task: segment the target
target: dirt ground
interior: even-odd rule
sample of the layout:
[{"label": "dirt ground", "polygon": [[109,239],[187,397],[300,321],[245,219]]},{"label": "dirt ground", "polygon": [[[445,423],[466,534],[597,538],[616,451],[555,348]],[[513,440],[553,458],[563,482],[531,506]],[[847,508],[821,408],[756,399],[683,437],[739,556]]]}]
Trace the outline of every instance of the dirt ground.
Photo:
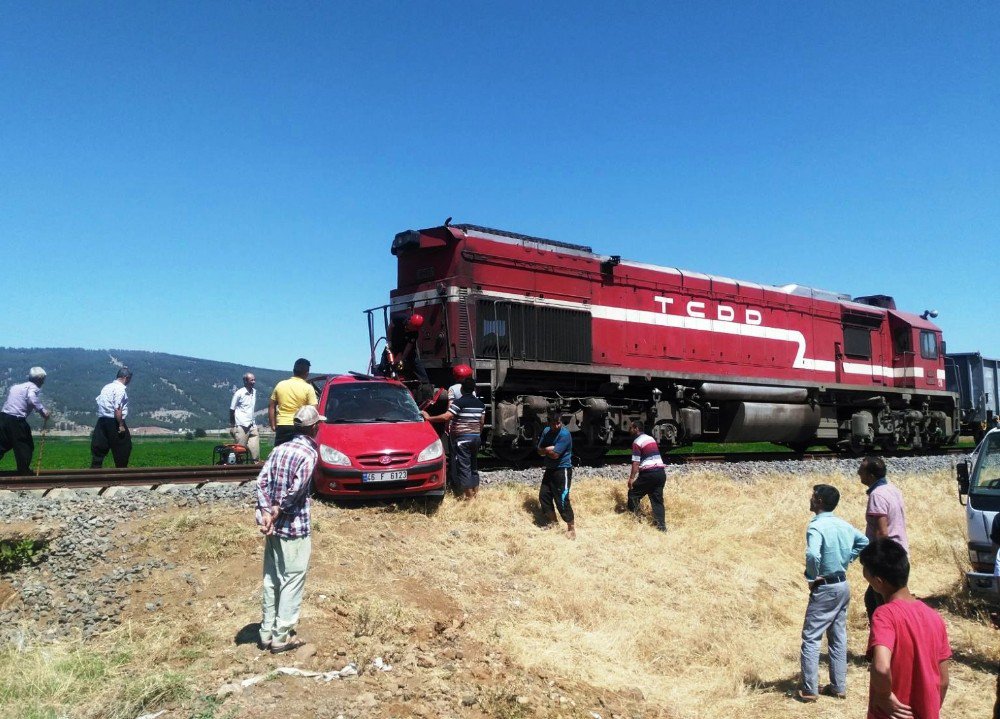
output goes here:
[{"label": "dirt ground", "polygon": [[[437,513],[427,515],[421,507],[313,505],[314,544],[299,632],[307,647],[275,657],[255,647],[259,614],[261,543],[249,512],[218,508],[174,510],[135,522],[129,530],[143,540],[129,548],[127,560],[160,557],[174,565],[135,585],[116,641],[133,648],[125,670],[139,673],[168,670],[181,674],[191,691],[182,698],[148,703],[148,711],[166,709],[160,718],[309,716],[324,717],[714,717],[859,717],[865,714],[868,679],[864,655],[867,632],[860,568],[851,567],[852,603],[849,619],[849,698],[805,707],[788,698],[798,681],[799,634],[807,596],[801,576],[810,487],[831,480],[845,493],[837,513],[859,526],[864,506],[863,490],[838,477],[782,477],[742,485],[706,473],[668,486],[668,534],[623,513],[624,483],[619,479],[581,481],[573,490],[580,538],[570,542],[559,529],[539,528],[534,488],[515,485],[486,488],[471,506],[449,499]],[[996,633],[960,593],[964,517],[952,493],[951,479],[943,475],[895,478],[907,497],[914,566],[910,587],[944,615],[955,652],[946,716],[989,716],[1000,654]],[[278,675],[243,688],[242,683],[283,666],[330,673],[353,663],[361,675],[330,680]],[[112,716],[82,707],[73,715]],[[376,657],[392,669],[374,669]],[[819,680],[826,682],[825,654]]]}]

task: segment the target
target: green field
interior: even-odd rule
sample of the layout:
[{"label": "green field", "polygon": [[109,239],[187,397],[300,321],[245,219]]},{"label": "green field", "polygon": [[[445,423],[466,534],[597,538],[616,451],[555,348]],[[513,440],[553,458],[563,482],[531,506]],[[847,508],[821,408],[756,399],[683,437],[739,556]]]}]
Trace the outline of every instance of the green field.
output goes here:
[{"label": "green field", "polygon": [[[134,467],[189,466],[212,464],[213,447],[231,440],[221,438],[186,440],[172,438],[133,438],[133,451],[128,465]],[[46,438],[43,450],[40,435],[35,433],[35,453],[32,465],[33,471],[41,450],[42,470],[86,468],[90,466],[90,438]],[[0,472],[15,470],[14,455],[8,451],[0,461]],[[270,443],[261,442],[261,451],[264,458],[271,449]],[[110,454],[105,460],[105,467],[114,467]]]}]

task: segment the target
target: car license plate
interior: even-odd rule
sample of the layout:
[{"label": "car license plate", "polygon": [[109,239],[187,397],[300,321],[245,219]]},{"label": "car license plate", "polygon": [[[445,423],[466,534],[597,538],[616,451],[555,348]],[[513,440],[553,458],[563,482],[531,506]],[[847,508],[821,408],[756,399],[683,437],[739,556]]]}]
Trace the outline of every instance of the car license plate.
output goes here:
[{"label": "car license plate", "polygon": [[407,479],[407,471],[403,470],[401,471],[379,472],[362,473],[362,482],[380,482],[403,481]]}]

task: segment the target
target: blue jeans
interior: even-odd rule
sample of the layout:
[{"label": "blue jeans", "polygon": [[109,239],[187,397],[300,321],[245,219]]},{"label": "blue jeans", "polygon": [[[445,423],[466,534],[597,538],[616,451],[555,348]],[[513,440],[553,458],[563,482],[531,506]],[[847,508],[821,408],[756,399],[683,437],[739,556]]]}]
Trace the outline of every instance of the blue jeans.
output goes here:
[{"label": "blue jeans", "polygon": [[836,584],[820,585],[810,593],[802,633],[802,643],[800,656],[803,694],[818,695],[818,678],[820,645],[825,632],[828,642],[830,684],[837,693],[846,692],[847,653],[846,646],[846,623],[847,609],[850,599],[849,583],[845,581]]}]

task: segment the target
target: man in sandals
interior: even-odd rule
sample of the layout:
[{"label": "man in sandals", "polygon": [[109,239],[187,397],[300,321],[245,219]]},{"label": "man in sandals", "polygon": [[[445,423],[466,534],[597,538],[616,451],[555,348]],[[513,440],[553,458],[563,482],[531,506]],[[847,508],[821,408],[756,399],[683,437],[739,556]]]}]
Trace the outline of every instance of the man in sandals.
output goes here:
[{"label": "man in sandals", "polygon": [[[802,684],[796,696],[801,702],[816,702],[819,693],[840,698],[846,697],[847,647],[846,618],[850,595],[846,572],[847,567],[868,544],[868,539],[851,525],[833,514],[841,496],[834,486],[820,484],[814,486],[810,501],[810,509],[815,515],[808,525],[805,576],[810,591],[802,633],[801,660]],[[820,644],[825,633],[828,640],[831,683],[818,692],[818,677]]]},{"label": "man in sandals", "polygon": [[304,642],[291,640],[291,633],[298,620],[311,550],[310,523],[310,499],[313,473],[318,460],[318,448],[314,438],[321,421],[325,420],[313,405],[307,405],[296,412],[293,419],[294,437],[272,450],[257,479],[257,522],[265,540],[263,570],[262,618],[260,629],[260,647],[276,655],[302,646]]}]

